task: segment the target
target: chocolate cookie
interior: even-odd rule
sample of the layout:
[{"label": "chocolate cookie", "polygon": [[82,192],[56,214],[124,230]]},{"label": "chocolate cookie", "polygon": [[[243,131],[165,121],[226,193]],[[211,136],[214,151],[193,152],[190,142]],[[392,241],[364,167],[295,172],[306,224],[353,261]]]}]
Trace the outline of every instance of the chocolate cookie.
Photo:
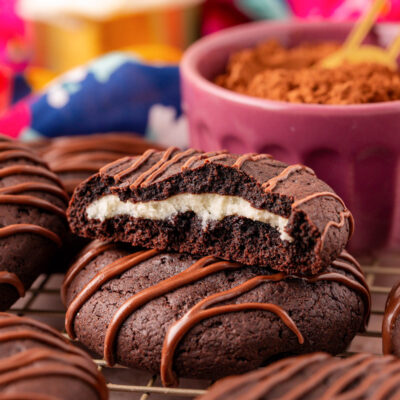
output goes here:
[{"label": "chocolate cookie", "polygon": [[86,248],[66,275],[61,294],[67,307],[66,329],[70,336],[77,339],[112,365],[116,362],[131,367],[144,369],[154,373],[160,371],[163,385],[170,386],[177,384],[177,376],[204,378],[215,378],[236,373],[242,373],[261,366],[275,358],[291,354],[305,353],[321,350],[335,354],[343,351],[358,331],[362,329],[369,316],[370,296],[364,277],[357,262],[345,251],[323,274],[312,277],[303,277],[274,272],[267,268],[251,266],[221,260],[212,256],[200,258],[182,253],[162,253],[156,250],[136,250],[125,245],[95,241]]},{"label": "chocolate cookie", "polygon": [[400,360],[392,356],[378,356],[364,353],[354,355],[348,358],[336,358],[324,353],[316,353],[289,358],[276,362],[265,368],[240,376],[226,378],[214,384],[206,394],[197,399],[200,400],[317,400],[330,400],[334,399],[359,400],[394,400],[400,398]]},{"label": "chocolate cookie", "polygon": [[400,288],[400,281],[395,285],[394,285],[388,296],[386,303],[384,316],[382,326],[382,334],[383,354],[393,354],[400,358]]},{"label": "chocolate cookie", "polygon": [[92,400],[108,400],[108,391],[104,379],[88,355],[82,350],[74,346],[63,337],[59,332],[40,322],[24,317],[19,317],[5,313],[0,313],[0,398],[10,400],[75,400],[79,399]]},{"label": "chocolate cookie", "polygon": [[70,226],[73,232],[81,236],[125,242],[138,246],[203,255],[212,255],[246,264],[268,266],[279,271],[314,274],[326,268],[342,251],[351,235],[353,227],[352,217],[342,201],[329,186],[317,178],[312,170],[302,165],[288,165],[273,159],[268,155],[245,154],[240,156],[224,152],[202,153],[192,149],[182,152],[172,147],[164,152],[149,150],[139,157],[127,157],[108,165],[77,188],[68,211]]},{"label": "chocolate cookie", "polygon": [[33,145],[38,153],[42,156],[49,166],[60,178],[70,195],[78,184],[98,171],[103,166],[124,156],[140,154],[146,150],[155,147],[155,145],[134,134],[122,133],[109,133],[107,134],[98,134],[78,136],[60,137],[50,140],[44,140],[42,147],[38,141]]},{"label": "chocolate cookie", "polygon": [[45,163],[22,144],[12,141],[1,135],[0,140],[0,257],[1,261],[0,272],[0,310],[6,310],[17,300],[40,274],[45,270],[56,251],[61,245],[67,229],[65,214],[68,198],[58,177],[48,169]]}]

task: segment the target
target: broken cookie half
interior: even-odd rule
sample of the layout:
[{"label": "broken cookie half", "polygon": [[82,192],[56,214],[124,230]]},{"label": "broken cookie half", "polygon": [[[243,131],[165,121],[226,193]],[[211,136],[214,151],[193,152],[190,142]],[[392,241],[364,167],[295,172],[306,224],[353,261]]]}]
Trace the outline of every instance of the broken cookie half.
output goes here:
[{"label": "broken cookie half", "polygon": [[148,150],[140,156],[123,158],[104,167],[75,190],[68,212],[71,229],[80,236],[126,242],[136,246],[203,255],[212,255],[246,264],[268,266],[279,271],[314,274],[324,269],[336,258],[347,244],[353,229],[353,219],[343,202],[327,184],[317,178],[311,169],[299,164],[289,166],[265,154],[253,154],[235,155],[224,151],[205,153],[190,149],[182,152],[174,147],[164,151]]}]

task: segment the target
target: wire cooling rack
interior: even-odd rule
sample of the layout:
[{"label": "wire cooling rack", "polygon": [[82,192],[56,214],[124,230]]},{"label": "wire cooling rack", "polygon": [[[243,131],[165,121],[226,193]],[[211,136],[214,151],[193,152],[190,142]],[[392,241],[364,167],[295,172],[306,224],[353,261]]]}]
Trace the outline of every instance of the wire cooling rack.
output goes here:
[{"label": "wire cooling rack", "polygon": [[[118,366],[112,368],[108,367],[103,360],[94,359],[94,361],[102,371],[106,378],[110,392],[110,400],[166,400],[193,399],[204,392],[206,388],[210,385],[209,381],[182,379],[179,388],[166,388],[162,387],[159,377],[151,375],[142,371],[138,371]],[[381,355],[381,334],[380,330],[386,297],[394,283],[400,280],[400,252],[384,254],[375,259],[364,260],[362,264],[372,295],[372,312],[367,331],[356,336],[346,353],[341,355],[344,356],[363,351]],[[42,321],[64,332],[64,309],[59,296],[59,290],[63,277],[61,273],[51,275],[42,275],[28,292],[26,296],[15,304],[11,311],[19,315],[25,315]]]}]

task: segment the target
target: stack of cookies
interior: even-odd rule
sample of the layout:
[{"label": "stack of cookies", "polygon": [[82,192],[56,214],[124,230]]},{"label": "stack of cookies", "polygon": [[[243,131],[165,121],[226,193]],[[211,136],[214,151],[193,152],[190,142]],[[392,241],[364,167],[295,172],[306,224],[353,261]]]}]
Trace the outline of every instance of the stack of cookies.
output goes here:
[{"label": "stack of cookies", "polygon": [[178,377],[215,378],[249,371],[286,356],[322,351],[335,355],[344,351],[356,333],[364,329],[370,313],[370,294],[359,264],[344,249],[353,231],[352,215],[338,196],[308,168],[301,165],[287,165],[263,154],[234,155],[224,151],[204,153],[191,149],[183,151],[171,147],[164,151],[148,150],[139,156],[129,156],[107,165],[76,188],[67,211],[70,228],[76,235],[95,240],[84,249],[68,272],[63,285],[62,296],[67,308],[66,331],[111,365],[118,363],[160,374],[164,386],[178,385]]}]

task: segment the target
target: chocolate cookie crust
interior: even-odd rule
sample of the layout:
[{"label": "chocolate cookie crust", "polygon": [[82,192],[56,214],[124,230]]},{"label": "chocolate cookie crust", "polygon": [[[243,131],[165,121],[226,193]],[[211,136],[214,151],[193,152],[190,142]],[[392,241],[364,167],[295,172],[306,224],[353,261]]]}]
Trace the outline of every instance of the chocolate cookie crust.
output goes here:
[{"label": "chocolate cookie crust", "polygon": [[85,352],[69,343],[59,332],[40,322],[24,317],[19,317],[5,313],[0,313],[0,390],[2,399],[19,400],[74,400],[78,399],[97,400],[108,400],[108,393],[105,381],[96,366]]},{"label": "chocolate cookie crust", "polygon": [[32,283],[48,266],[57,249],[61,246],[66,233],[67,227],[65,212],[68,198],[58,177],[48,169],[44,162],[23,145],[1,135],[0,140],[0,257],[1,261],[0,274],[0,310],[6,310],[29,288]]},{"label": "chocolate cookie crust", "polygon": [[363,353],[346,358],[334,358],[323,352],[283,359],[265,368],[240,376],[227,378],[215,383],[205,395],[201,396],[198,400],[276,400],[280,399],[303,400],[359,399],[368,400],[392,400],[400,398],[400,360],[392,356],[379,356]]},{"label": "chocolate cookie crust", "polygon": [[154,373],[160,372],[165,386],[175,386],[178,376],[213,379],[235,373],[242,373],[264,365],[274,359],[290,354],[306,353],[321,350],[336,354],[344,350],[358,331],[362,329],[369,317],[370,298],[367,286],[358,264],[349,254],[345,253],[324,273],[308,278],[274,272],[267,268],[243,265],[218,259],[210,256],[201,258],[179,253],[162,253],[155,250],[136,250],[125,245],[95,241],[86,248],[67,274],[63,285],[62,296],[67,307],[66,328],[68,333],[111,364],[115,362],[131,367],[144,369]]},{"label": "chocolate cookie crust", "polygon": [[[301,165],[289,166],[266,155],[247,154],[235,155],[226,152],[202,153],[192,149],[182,152],[172,147],[164,152],[149,150],[139,157],[127,157],[105,167],[77,188],[70,204],[68,214],[71,230],[80,236],[126,242],[136,246],[203,255],[213,254],[224,259],[232,260],[249,265],[264,265],[280,271],[314,274],[324,269],[340,254],[352,233],[353,225],[352,217],[342,201],[329,186],[317,178],[312,170]],[[117,202],[120,207],[156,207],[152,217],[122,213],[103,218],[96,213],[105,209],[99,200]],[[185,206],[171,204],[173,211],[164,218],[159,216],[163,205],[172,201],[186,201]],[[193,207],[197,201],[201,211],[205,216],[196,212]],[[208,207],[203,205],[202,201],[209,201]],[[95,215],[89,215],[89,211],[95,209]]]}]

